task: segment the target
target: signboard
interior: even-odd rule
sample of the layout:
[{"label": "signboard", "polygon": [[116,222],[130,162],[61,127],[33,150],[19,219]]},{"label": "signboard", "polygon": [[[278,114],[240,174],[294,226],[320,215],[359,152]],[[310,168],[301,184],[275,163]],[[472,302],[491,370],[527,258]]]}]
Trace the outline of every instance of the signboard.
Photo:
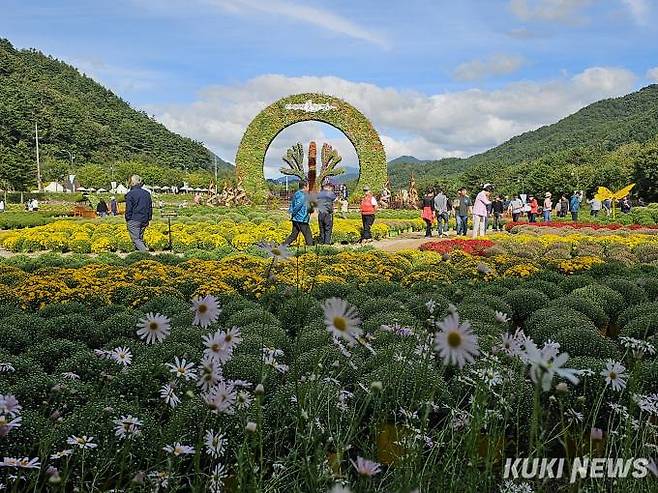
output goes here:
[{"label": "signboard", "polygon": [[285,105],[285,110],[294,110],[303,111],[307,113],[313,113],[323,111],[327,111],[336,110],[337,107],[328,103],[321,104],[312,102],[311,100],[307,100],[305,103],[297,104],[289,104]]}]

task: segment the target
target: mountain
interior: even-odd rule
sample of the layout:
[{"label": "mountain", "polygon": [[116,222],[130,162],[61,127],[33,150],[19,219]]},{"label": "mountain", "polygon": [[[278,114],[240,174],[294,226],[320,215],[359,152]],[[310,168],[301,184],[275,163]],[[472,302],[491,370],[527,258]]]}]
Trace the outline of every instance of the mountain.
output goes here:
[{"label": "mountain", "polygon": [[658,84],[652,84],[638,91],[621,97],[602,100],[589,105],[557,122],[517,136],[498,146],[483,153],[465,159],[467,167],[492,165],[503,166],[537,159],[545,155],[566,150],[585,147],[605,151],[611,151],[628,142],[645,142],[655,137],[658,133]]},{"label": "mountain", "polygon": [[[35,172],[35,122],[39,126],[41,159],[75,160],[75,164],[94,163],[106,166],[114,161],[136,160],[176,169],[213,169],[213,155],[200,143],[173,133],[145,113],[134,109],[126,102],[70,65],[35,50],[16,50],[8,40],[0,38],[0,178],[21,189],[34,184]],[[219,159],[218,164],[223,170],[231,165]]]},{"label": "mountain", "polygon": [[388,162],[389,166],[393,165],[404,164],[421,164],[427,162],[427,161],[420,160],[412,156],[403,155]]},{"label": "mountain", "polygon": [[647,198],[658,197],[658,193],[650,185],[658,167],[655,150],[658,143],[658,84],[653,84],[625,96],[602,100],[589,105],[555,123],[514,137],[500,145],[482,153],[464,159],[452,158],[417,163],[415,158],[403,157],[389,162],[389,175],[395,188],[406,186],[413,172],[420,189],[439,183],[455,188],[464,185],[473,190],[485,182],[495,183],[500,191],[507,194],[522,191],[539,192],[549,190],[556,192],[581,189],[591,192],[601,185],[621,187],[634,181],[638,182],[635,192]]}]

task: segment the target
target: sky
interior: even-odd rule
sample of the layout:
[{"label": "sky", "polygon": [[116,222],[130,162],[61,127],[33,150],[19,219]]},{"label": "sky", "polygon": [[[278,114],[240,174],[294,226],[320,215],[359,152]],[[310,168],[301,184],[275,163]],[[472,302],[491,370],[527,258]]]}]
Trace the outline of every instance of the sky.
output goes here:
[{"label": "sky", "polygon": [[[380,134],[389,160],[407,154],[422,159],[472,155],[495,146],[520,133],[554,122],[599,99],[620,96],[658,81],[658,0],[209,0],[113,0],[109,2],[81,0],[0,0],[0,37],[7,37],[17,48],[34,48],[67,62],[115,92],[135,108],[145,111],[175,132],[199,140],[225,160],[232,162],[246,125],[264,108],[281,97],[300,92],[322,92],[346,99],[369,117]],[[277,176],[283,152],[297,141],[330,142],[340,151],[348,167],[358,164],[354,149],[342,133],[329,126],[310,122],[294,125],[274,139],[266,156],[266,176]]]}]

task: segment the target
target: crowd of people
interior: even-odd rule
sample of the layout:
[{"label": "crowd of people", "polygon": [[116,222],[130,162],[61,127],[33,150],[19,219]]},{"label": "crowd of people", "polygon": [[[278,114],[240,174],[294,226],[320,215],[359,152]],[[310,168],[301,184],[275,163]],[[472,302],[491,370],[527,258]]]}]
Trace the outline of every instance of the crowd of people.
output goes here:
[{"label": "crowd of people", "polygon": [[[320,244],[328,245],[332,244],[333,219],[337,205],[343,218],[345,218],[348,211],[348,191],[344,184],[338,187],[329,182],[323,184],[319,193],[310,193],[309,183],[301,180],[298,184],[298,189],[292,197],[288,210],[292,225],[292,229],[290,234],[282,244],[288,246],[298,239],[300,233],[304,238],[306,245],[310,246],[314,245],[314,239],[310,227],[311,214],[317,211],[318,215],[319,239]],[[378,202],[368,186],[363,186],[363,197],[360,203],[360,209],[362,220],[362,231],[359,243],[368,243],[373,241],[371,230],[374,223],[378,207]]]},{"label": "crowd of people", "polygon": [[[455,230],[457,235],[467,236],[469,225],[469,217],[472,221],[472,234],[474,238],[485,235],[490,226],[494,231],[502,231],[504,225],[503,218],[508,215],[514,223],[526,218],[529,223],[536,223],[539,217],[545,222],[550,222],[553,218],[553,214],[560,218],[567,217],[570,213],[572,221],[578,221],[585,197],[584,191],[574,191],[570,197],[563,193],[555,201],[551,192],[545,192],[542,199],[533,194],[517,194],[512,197],[495,194],[494,185],[486,183],[472,201],[465,187],[460,188],[455,198],[450,200],[441,188],[429,188],[422,198],[422,218],[426,224],[426,237],[431,237],[435,222],[439,237],[447,236],[449,229],[449,219],[455,217]],[[589,214],[593,217],[611,214],[613,205],[610,199],[600,201],[597,196],[585,201],[590,205]],[[623,213],[630,213],[632,205],[628,196],[619,201],[618,208]]]}]

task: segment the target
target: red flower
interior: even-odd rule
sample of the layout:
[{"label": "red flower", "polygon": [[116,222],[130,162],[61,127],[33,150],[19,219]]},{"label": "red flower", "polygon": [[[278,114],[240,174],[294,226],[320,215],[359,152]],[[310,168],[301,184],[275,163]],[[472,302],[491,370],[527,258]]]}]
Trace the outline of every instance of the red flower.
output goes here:
[{"label": "red flower", "polygon": [[440,253],[448,253],[457,250],[461,250],[472,255],[483,256],[486,249],[487,249],[494,245],[494,241],[475,239],[472,240],[456,239],[451,240],[426,242],[420,246],[420,250],[427,251],[432,251]]}]

